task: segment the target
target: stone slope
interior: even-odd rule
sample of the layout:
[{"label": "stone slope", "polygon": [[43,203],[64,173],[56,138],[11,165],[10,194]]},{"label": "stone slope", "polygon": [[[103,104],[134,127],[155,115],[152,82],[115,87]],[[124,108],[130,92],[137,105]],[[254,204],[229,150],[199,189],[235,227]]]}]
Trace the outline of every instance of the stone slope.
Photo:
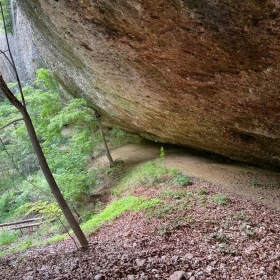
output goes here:
[{"label": "stone slope", "polygon": [[72,95],[86,97],[92,106],[100,111],[103,117],[113,125],[118,125],[127,130],[135,132],[150,139],[192,147],[224,155],[231,158],[266,166],[280,166],[280,97],[278,87],[280,79],[279,65],[280,59],[279,29],[280,29],[278,1],[264,0],[233,1],[229,0],[161,0],[157,1],[147,0],[84,0],[78,1],[54,0],[26,0],[17,2],[32,24],[34,41],[46,63],[54,72],[60,82]]}]

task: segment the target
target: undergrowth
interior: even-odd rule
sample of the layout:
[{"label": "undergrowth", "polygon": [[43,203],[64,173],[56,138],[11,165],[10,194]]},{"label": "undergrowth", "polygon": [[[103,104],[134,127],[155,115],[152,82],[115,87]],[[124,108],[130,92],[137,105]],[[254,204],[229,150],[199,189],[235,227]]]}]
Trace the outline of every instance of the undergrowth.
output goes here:
[{"label": "undergrowth", "polygon": [[20,232],[18,231],[13,231],[3,230],[1,231],[0,232],[0,246],[7,245],[15,242],[18,241]]},{"label": "undergrowth", "polygon": [[139,166],[138,166],[132,170],[114,186],[111,190],[113,194],[119,196],[123,194],[124,192],[128,191],[133,192],[133,188],[138,185],[146,187],[152,187],[157,184],[164,183],[166,184],[168,182],[177,175],[179,176],[180,172],[178,169],[169,169],[164,166],[163,160],[160,158],[154,161],[150,161]]},{"label": "undergrowth", "polygon": [[[139,211],[143,209],[150,209],[161,202],[157,199],[152,199],[145,197],[128,196],[121,199],[114,201],[110,204],[102,211],[94,216],[90,219],[81,225],[81,229],[88,235],[93,233],[103,225],[108,222],[113,220],[120,216],[120,215],[126,211]],[[36,245],[48,244],[57,242],[62,240],[66,238],[68,234],[58,234],[42,242],[36,243]]]}]

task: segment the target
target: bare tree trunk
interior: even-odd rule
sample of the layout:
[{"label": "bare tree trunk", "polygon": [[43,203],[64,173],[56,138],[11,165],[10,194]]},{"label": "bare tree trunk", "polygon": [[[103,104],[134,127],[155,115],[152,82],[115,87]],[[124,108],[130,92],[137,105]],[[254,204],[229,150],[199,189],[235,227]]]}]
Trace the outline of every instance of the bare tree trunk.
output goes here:
[{"label": "bare tree trunk", "polygon": [[88,247],[88,242],[84,234],[66,202],[62,195],[61,191],[59,189],[51,171],[49,167],[44,154],[41,147],[37,136],[31,119],[25,107],[13,94],[7,86],[3,78],[0,74],[0,88],[3,92],[7,98],[21,113],[25,123],[28,133],[30,139],[39,162],[39,164],[46,179],[56,200],[60,207],[66,219],[71,227],[79,242],[82,247]]},{"label": "bare tree trunk", "polygon": [[101,120],[99,120],[99,127],[101,136],[104,146],[106,153],[106,155],[109,161],[110,167],[113,167],[114,166],[114,162],[109,150],[106,139],[105,138],[105,137],[102,125]]}]

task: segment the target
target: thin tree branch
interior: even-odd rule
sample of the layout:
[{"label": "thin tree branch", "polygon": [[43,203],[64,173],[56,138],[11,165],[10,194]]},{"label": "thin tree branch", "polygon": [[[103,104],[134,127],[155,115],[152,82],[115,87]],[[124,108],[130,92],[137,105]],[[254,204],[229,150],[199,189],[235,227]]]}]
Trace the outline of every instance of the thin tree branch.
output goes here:
[{"label": "thin tree branch", "polygon": [[26,181],[31,185],[38,190],[43,194],[47,196],[51,196],[52,198],[52,195],[51,194],[44,191],[37,186],[26,178],[26,176],[24,176],[15,163],[12,156],[7,149],[2,139],[0,137],[0,141],[2,145],[4,150],[11,162],[17,173]]},{"label": "thin tree branch", "polygon": [[21,119],[17,119],[15,120],[10,122],[4,126],[0,128],[0,130],[1,130],[19,121],[24,120],[23,118],[19,118]]},{"label": "thin tree branch", "polygon": [[103,143],[107,158],[108,158],[110,168],[114,166],[114,161],[110,153],[107,143],[104,133],[102,125],[101,120],[99,120],[99,125],[100,133]]},{"label": "thin tree branch", "polygon": [[78,250],[78,246],[75,240],[71,235],[68,229],[64,224],[58,215],[57,218],[67,233],[70,238],[71,238],[75,245]]},{"label": "thin tree branch", "polygon": [[16,68],[15,64],[11,50],[8,38],[8,35],[5,20],[2,4],[0,1],[0,3],[1,13],[3,21],[4,28],[6,41],[12,65],[13,65],[13,69],[15,73],[17,81],[21,96],[22,102],[25,109],[26,107],[26,105],[22,89],[22,86],[19,77],[18,72]]},{"label": "thin tree branch", "polygon": [[11,61],[5,53],[6,52],[8,51],[4,51],[4,53],[1,49],[0,52],[0,53],[4,55],[6,59],[10,64],[14,71],[15,71],[14,65],[13,65]]}]

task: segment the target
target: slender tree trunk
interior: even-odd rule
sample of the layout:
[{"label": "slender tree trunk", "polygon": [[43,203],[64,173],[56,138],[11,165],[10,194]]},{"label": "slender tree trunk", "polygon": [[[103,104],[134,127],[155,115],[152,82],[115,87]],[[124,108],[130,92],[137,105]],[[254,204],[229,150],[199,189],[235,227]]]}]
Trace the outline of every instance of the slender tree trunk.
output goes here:
[{"label": "slender tree trunk", "polygon": [[57,184],[49,167],[44,154],[41,147],[37,136],[31,119],[26,109],[22,104],[13,94],[7,86],[3,79],[2,75],[0,75],[0,87],[7,98],[21,113],[25,123],[28,133],[30,139],[39,162],[39,164],[46,179],[56,200],[60,207],[66,219],[71,227],[79,242],[82,247],[88,247],[88,242],[84,234],[75,218],[72,213],[68,205],[63,197],[61,192],[57,185]]},{"label": "slender tree trunk", "polygon": [[101,120],[99,120],[99,127],[101,136],[104,146],[106,153],[106,155],[109,161],[110,167],[113,167],[114,165],[114,161],[111,155],[108,147],[107,142],[105,138],[105,137],[102,125]]}]

